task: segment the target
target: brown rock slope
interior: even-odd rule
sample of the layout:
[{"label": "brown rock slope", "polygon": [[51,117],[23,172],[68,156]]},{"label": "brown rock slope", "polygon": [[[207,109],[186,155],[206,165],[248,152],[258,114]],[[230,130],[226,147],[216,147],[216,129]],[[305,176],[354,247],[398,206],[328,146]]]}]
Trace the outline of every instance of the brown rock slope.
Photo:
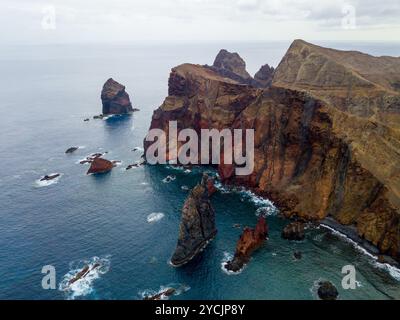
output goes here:
[{"label": "brown rock slope", "polygon": [[330,216],[342,224],[355,226],[359,235],[379,248],[382,253],[388,253],[400,261],[400,172],[399,93],[397,83],[399,75],[400,59],[387,57],[378,58],[355,52],[345,52],[318,47],[302,41],[294,41],[276,71],[272,87],[268,89],[259,89],[222,77],[208,68],[195,65],[185,64],[172,69],[169,81],[169,94],[162,106],[154,112],[151,127],[167,129],[169,120],[178,120],[178,129],[191,128],[198,130],[205,128],[232,128],[255,129],[255,170],[251,176],[235,176],[231,167],[219,165],[219,173],[224,182],[244,185],[273,200],[286,216],[317,220]]},{"label": "brown rock slope", "polygon": [[102,104],[103,108],[102,111],[104,115],[111,114],[124,114],[132,112],[133,110],[129,95],[125,90],[125,86],[122,85],[111,78],[104,83],[101,95]]}]

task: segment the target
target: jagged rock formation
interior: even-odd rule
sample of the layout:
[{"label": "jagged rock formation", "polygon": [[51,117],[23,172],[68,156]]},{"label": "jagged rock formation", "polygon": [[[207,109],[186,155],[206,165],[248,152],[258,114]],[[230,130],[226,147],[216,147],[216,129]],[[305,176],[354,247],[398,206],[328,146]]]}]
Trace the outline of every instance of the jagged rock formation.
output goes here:
[{"label": "jagged rock formation", "polygon": [[264,88],[271,86],[274,73],[274,71],[275,69],[267,64],[264,64],[255,75],[254,78],[256,85],[258,84],[259,87]]},{"label": "jagged rock formation", "polygon": [[215,236],[217,232],[215,224],[215,214],[210,202],[208,191],[208,176],[204,173],[201,183],[192,189],[183,206],[180,226],[179,231],[179,236],[176,248],[171,260],[172,265],[176,266],[180,266],[187,263],[203,249]]},{"label": "jagged rock formation", "polygon": [[110,161],[99,157],[97,157],[90,161],[91,164],[89,169],[87,172],[87,174],[94,174],[105,173],[111,171],[114,166],[113,162]]},{"label": "jagged rock formation", "polygon": [[261,216],[259,219],[255,229],[247,228],[249,227],[244,228],[243,232],[239,239],[237,243],[235,254],[233,259],[225,264],[225,268],[230,271],[236,272],[243,268],[243,267],[250,259],[252,252],[254,251],[262,245],[268,235],[268,226],[265,217]]},{"label": "jagged rock formation", "polygon": [[132,112],[133,110],[128,93],[125,91],[125,87],[111,78],[104,83],[101,94],[101,98],[103,107],[102,112],[104,115],[111,114],[124,114]]},{"label": "jagged rock formation", "polygon": [[376,246],[381,252],[400,260],[400,93],[398,89],[400,58],[374,57],[356,52],[345,52],[323,48],[300,41],[295,41],[275,71],[272,86],[267,89],[259,89],[222,76],[209,68],[197,65],[185,64],[172,69],[169,81],[169,94],[161,107],[154,112],[151,127],[167,130],[169,120],[178,120],[178,129],[193,128],[200,133],[200,129],[255,129],[255,166],[253,174],[246,176],[235,176],[234,166],[220,164],[218,170],[223,182],[243,185],[272,200],[284,215],[318,222],[328,216],[345,225],[351,225],[361,237]]},{"label": "jagged rock formation", "polygon": [[231,79],[241,84],[252,85],[250,86],[261,88],[266,88],[270,86],[272,81],[272,76],[274,71],[274,67],[269,67],[268,64],[264,65],[260,69],[253,78],[247,71],[245,62],[238,53],[232,53],[222,48],[216,57],[214,62],[212,66],[204,66],[217,73],[221,76]]}]

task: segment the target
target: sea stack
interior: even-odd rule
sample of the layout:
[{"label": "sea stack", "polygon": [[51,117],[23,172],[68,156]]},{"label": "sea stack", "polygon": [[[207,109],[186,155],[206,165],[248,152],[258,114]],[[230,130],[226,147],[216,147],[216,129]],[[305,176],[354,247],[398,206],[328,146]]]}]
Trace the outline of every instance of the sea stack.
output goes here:
[{"label": "sea stack", "polygon": [[111,114],[126,114],[134,111],[131,104],[129,94],[125,91],[125,87],[111,78],[104,83],[101,94],[102,106],[103,104],[102,114],[106,115]]},{"label": "sea stack", "polygon": [[261,216],[259,219],[255,229],[250,228],[248,227],[244,228],[243,232],[239,239],[237,243],[236,250],[235,254],[233,259],[225,264],[226,269],[230,271],[237,272],[243,268],[244,264],[246,264],[250,259],[252,252],[259,248],[263,244],[265,240],[268,235],[268,226],[265,217]]},{"label": "sea stack", "polygon": [[174,266],[180,266],[185,264],[198,254],[215,236],[217,232],[215,221],[215,213],[211,205],[208,190],[208,176],[204,173],[201,183],[194,187],[187,198],[182,209],[182,213],[179,231],[179,236],[176,248],[171,260],[171,264]]}]

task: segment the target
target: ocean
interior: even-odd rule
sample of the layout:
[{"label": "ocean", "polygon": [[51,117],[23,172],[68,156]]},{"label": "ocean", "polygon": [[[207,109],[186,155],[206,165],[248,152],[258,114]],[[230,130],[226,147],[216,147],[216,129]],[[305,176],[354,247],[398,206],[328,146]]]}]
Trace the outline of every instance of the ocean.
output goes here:
[{"label": "ocean", "polygon": [[[287,222],[278,217],[276,209],[269,201],[260,199],[245,191],[222,188],[212,199],[216,215],[218,235],[200,255],[184,267],[174,268],[168,262],[175,248],[182,205],[187,195],[187,187],[193,187],[207,168],[197,168],[190,172],[167,166],[146,166],[125,171],[126,166],[140,159],[141,152],[131,150],[142,145],[154,110],[160,105],[167,94],[168,75],[171,68],[185,62],[211,64],[221,47],[237,52],[245,59],[250,73],[254,74],[262,64],[268,63],[276,67],[290,44],[286,42],[261,43],[218,43],[182,45],[97,44],[77,45],[38,45],[0,46],[0,152],[1,156],[0,193],[0,299],[139,299],[170,286],[179,289],[171,299],[316,299],[316,284],[323,278],[335,284],[342,299],[400,299],[400,271],[377,262],[340,235],[321,227],[308,230],[305,241],[293,242],[282,240],[279,233]],[[221,266],[233,253],[241,230],[232,226],[256,226],[258,209],[267,207],[270,237],[264,246],[254,253],[250,262],[239,274],[229,274]],[[134,107],[141,109],[133,115],[93,120],[94,115],[101,113],[100,93],[103,83],[110,77],[125,85]],[[316,42],[321,45],[342,49],[353,49],[377,55],[400,56],[400,44],[384,43]],[[97,176],[86,176],[87,166],[78,163],[90,153],[107,152],[106,159],[123,161],[111,173]],[[357,272],[357,289],[342,289],[342,267],[354,264]],[[102,266],[68,290],[64,290],[71,277],[86,264]],[[56,289],[42,289],[42,267],[52,265],[56,272]],[[41,177],[51,173],[60,173],[61,177],[51,183],[38,182]],[[75,153],[68,155],[64,151],[71,146],[80,146]],[[293,251],[302,251],[302,260],[293,259]],[[168,176],[176,176],[175,180],[168,182],[162,181]]]}]

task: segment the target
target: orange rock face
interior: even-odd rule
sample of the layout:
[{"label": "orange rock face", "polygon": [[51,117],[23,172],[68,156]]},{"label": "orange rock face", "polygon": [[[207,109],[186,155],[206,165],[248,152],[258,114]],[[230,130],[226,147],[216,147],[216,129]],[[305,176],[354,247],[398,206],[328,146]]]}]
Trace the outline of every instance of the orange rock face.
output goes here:
[{"label": "orange rock face", "polygon": [[233,260],[227,262],[225,266],[228,270],[235,272],[239,271],[244,265],[244,264],[248,262],[253,251],[260,247],[264,242],[268,234],[268,226],[264,217],[260,217],[256,226],[254,230],[248,227],[244,228],[243,232],[237,243],[235,254]]},{"label": "orange rock face", "polygon": [[96,158],[91,161],[91,165],[88,171],[87,170],[87,174],[94,174],[105,173],[111,171],[114,166],[112,162],[108,160],[101,158]]}]

